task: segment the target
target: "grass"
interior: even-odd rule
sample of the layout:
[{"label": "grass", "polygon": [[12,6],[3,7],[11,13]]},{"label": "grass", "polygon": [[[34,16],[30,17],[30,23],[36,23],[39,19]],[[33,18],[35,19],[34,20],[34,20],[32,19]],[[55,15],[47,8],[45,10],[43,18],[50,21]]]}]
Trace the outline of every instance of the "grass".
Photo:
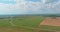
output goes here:
[{"label": "grass", "polygon": [[38,23],[39,25],[40,23],[44,18],[40,17],[32,17],[28,18],[24,18],[24,19],[20,21],[20,19],[13,22],[14,24],[18,26],[29,27],[33,28],[37,27]]},{"label": "grass", "polygon": [[53,26],[45,25],[41,25],[40,28],[40,32],[60,32],[60,26]]},{"label": "grass", "polygon": [[60,26],[52,26],[44,25],[43,27],[42,25],[40,29],[45,30],[43,29],[53,30],[60,31]]},{"label": "grass", "polygon": [[[36,28],[44,20],[45,17],[41,17],[41,16],[29,16],[29,17],[15,17],[15,18],[12,18],[10,19],[10,18],[7,18],[6,19],[4,18],[4,19],[0,19],[0,28],[1,28],[1,31],[0,32],[2,32],[2,30],[6,29],[5,30],[9,30],[10,29],[11,31],[12,32],[12,30],[13,30],[13,32],[15,32],[18,31],[18,32],[33,32],[34,28]],[[11,20],[12,22],[15,26],[12,26],[12,24],[10,23]],[[5,32],[4,30],[3,32]],[[11,29],[13,29],[11,30]],[[14,29],[15,29],[15,30]],[[17,30],[16,30],[17,29]],[[19,30],[19,31],[18,30]],[[6,32],[7,32],[7,31]],[[9,32],[9,31],[8,32]]]},{"label": "grass", "polygon": [[[9,18],[0,19],[0,32],[34,32],[34,30],[45,18],[46,17],[36,16],[28,16],[24,17],[21,17]],[[49,30],[53,30],[60,31],[60,27],[54,26],[49,26],[43,25],[45,26],[41,26],[40,30],[42,31],[39,32],[44,32],[41,30],[44,30],[46,32],[56,32],[54,31],[46,31]],[[15,25],[10,24],[12,23]],[[10,23],[10,22],[11,22],[11,23]]]}]

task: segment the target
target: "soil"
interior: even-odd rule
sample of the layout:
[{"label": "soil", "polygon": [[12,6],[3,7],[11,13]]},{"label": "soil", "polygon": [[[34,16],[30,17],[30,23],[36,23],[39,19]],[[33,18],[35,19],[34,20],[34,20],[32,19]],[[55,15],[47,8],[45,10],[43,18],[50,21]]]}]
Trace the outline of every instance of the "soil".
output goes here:
[{"label": "soil", "polygon": [[54,26],[60,26],[60,17],[53,18],[51,17],[47,17],[46,19],[42,21],[34,31],[35,32],[39,32],[40,30],[40,26],[43,25]]},{"label": "soil", "polygon": [[50,17],[46,18],[41,24],[40,22],[40,25],[44,25],[55,26],[60,26],[60,17],[58,17],[54,19]]}]

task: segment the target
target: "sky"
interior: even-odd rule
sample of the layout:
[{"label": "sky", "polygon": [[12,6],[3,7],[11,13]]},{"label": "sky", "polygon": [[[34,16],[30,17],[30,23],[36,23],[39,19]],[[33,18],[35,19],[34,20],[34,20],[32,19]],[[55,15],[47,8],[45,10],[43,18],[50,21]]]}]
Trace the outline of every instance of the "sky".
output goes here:
[{"label": "sky", "polygon": [[0,14],[55,14],[60,13],[60,0],[0,0]]}]

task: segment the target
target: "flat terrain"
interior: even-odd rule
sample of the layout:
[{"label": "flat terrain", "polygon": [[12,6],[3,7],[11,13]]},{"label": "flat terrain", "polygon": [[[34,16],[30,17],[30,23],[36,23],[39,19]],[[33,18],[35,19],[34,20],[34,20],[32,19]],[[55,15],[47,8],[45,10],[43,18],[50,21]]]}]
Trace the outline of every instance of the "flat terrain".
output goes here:
[{"label": "flat terrain", "polygon": [[50,17],[46,18],[40,25],[44,25],[55,26],[60,26],[60,17],[58,17],[55,19],[54,19]]},{"label": "flat terrain", "polygon": [[[22,16],[18,17],[8,18],[0,18],[0,32],[36,32],[38,29],[36,31],[36,27],[37,29],[38,27],[40,32],[57,32],[55,31],[60,32],[60,18],[58,16],[57,19],[53,19],[52,21],[52,18],[48,17],[47,18],[39,16],[24,16],[20,17]],[[43,21],[43,22],[42,23],[42,21]]]},{"label": "flat terrain", "polygon": [[9,18],[0,18],[0,32],[33,32],[36,27],[43,21],[45,17],[37,16],[23,16],[25,17],[21,17]]},{"label": "flat terrain", "polygon": [[54,19],[50,17],[46,18],[43,22],[41,22],[39,26],[40,26],[40,30],[38,31],[43,32],[60,32],[60,17],[58,17],[55,19]]}]

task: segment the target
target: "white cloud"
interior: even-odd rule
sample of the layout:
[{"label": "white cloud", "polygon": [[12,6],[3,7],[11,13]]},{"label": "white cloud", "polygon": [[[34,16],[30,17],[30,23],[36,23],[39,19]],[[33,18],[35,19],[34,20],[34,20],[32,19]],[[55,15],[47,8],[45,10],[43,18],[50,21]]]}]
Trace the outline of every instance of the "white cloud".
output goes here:
[{"label": "white cloud", "polygon": [[16,4],[10,4],[0,3],[0,11],[1,13],[0,14],[19,14],[20,12],[20,14],[24,12],[24,2],[23,1],[19,2],[21,0],[16,0]]},{"label": "white cloud", "polygon": [[[34,12],[39,13],[37,12],[43,13],[59,13],[60,11],[60,6],[59,8],[60,4],[60,0],[58,1],[50,0],[52,1],[48,0],[49,1],[45,0],[46,1],[42,0],[42,2],[35,2],[31,1],[27,2],[26,6],[25,7],[26,10],[30,11],[34,11],[33,14]],[[48,2],[47,4],[45,3]],[[44,2],[44,3],[43,4],[43,2]],[[46,12],[44,12],[44,11],[45,11]]]},{"label": "white cloud", "polygon": [[[0,14],[20,14],[29,13],[27,14],[32,13],[36,13],[34,14],[39,13],[57,13],[60,12],[60,6],[59,8],[60,4],[60,1],[51,3],[46,4],[41,2],[37,2],[29,1],[30,2],[23,0],[13,0],[16,1],[16,4],[8,4],[0,3]],[[58,12],[56,12],[56,11],[57,11]]]}]

